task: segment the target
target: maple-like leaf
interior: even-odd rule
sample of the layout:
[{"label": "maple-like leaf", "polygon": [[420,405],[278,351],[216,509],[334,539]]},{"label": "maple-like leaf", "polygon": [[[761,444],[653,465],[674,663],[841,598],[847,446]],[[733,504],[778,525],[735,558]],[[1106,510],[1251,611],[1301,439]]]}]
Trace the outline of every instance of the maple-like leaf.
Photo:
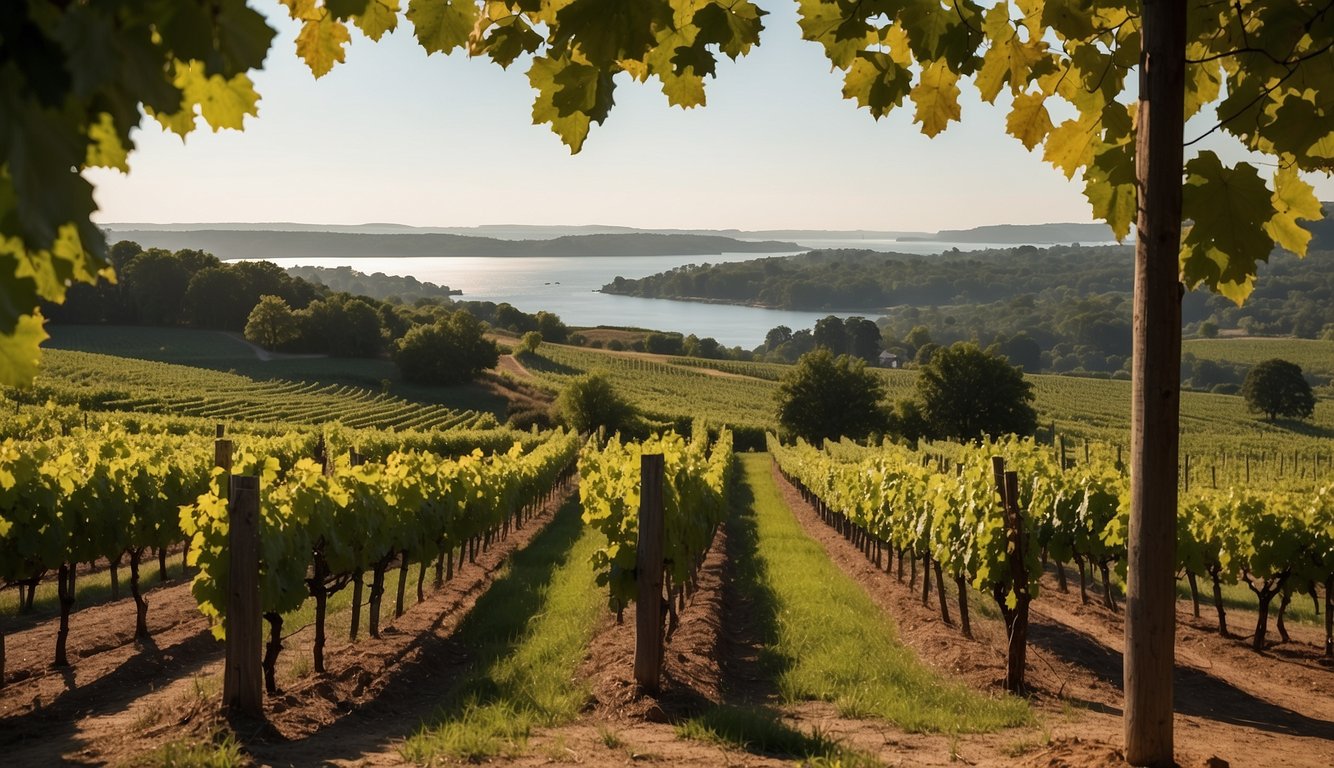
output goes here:
[{"label": "maple-like leaf", "polygon": [[40,344],[49,337],[44,330],[41,315],[37,312],[18,316],[16,325],[12,331],[0,335],[0,385],[11,386],[27,386],[39,371],[41,354]]},{"label": "maple-like leaf", "polygon": [[477,5],[471,0],[409,0],[406,16],[413,24],[417,40],[428,54],[438,52],[448,54],[457,48],[465,48],[479,16]]},{"label": "maple-like leaf", "polygon": [[1054,127],[1045,104],[1047,97],[1038,91],[1031,93],[1021,93],[1015,96],[1006,123],[1007,131],[1022,143],[1030,151],[1044,140]]},{"label": "maple-like leaf", "polygon": [[928,136],[933,137],[945,129],[950,121],[960,119],[961,111],[958,100],[960,93],[957,84],[959,77],[944,61],[936,61],[922,71],[918,85],[911,92],[911,97],[917,107],[914,122],[920,123],[922,132]]},{"label": "maple-like leaf", "polygon": [[1183,241],[1181,268],[1182,280],[1190,287],[1203,284],[1222,293],[1240,304],[1249,293],[1249,286],[1255,274],[1257,261],[1267,260],[1274,243],[1264,227],[1275,215],[1271,193],[1254,167],[1247,163],[1240,163],[1234,168],[1226,167],[1213,151],[1204,151],[1185,165],[1186,181],[1183,190],[1183,216],[1193,222]]},{"label": "maple-like leaf", "polygon": [[306,19],[296,39],[296,52],[306,63],[314,77],[318,78],[329,72],[335,64],[343,62],[345,58],[345,45],[350,39],[350,35],[345,24],[328,13],[320,13],[317,18]]},{"label": "maple-like leaf", "polygon": [[843,93],[844,98],[855,100],[859,106],[867,108],[875,118],[883,117],[893,108],[900,105],[911,90],[911,71],[898,65],[889,54],[878,52],[862,52],[852,64],[845,75]]},{"label": "maple-like leaf", "polygon": [[1304,256],[1312,236],[1311,232],[1299,224],[1298,220],[1319,220],[1323,218],[1323,212],[1313,187],[1301,178],[1294,165],[1288,164],[1280,167],[1274,176],[1274,190],[1272,196],[1274,215],[1264,226],[1265,231],[1277,245],[1300,256]]}]

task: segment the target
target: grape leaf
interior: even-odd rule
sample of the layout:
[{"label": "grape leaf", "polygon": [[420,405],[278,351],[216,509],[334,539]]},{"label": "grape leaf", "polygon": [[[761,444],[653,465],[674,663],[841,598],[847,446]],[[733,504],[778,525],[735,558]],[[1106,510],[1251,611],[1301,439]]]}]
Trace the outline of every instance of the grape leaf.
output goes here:
[{"label": "grape leaf", "polygon": [[1312,187],[1301,178],[1293,164],[1282,165],[1274,176],[1274,191],[1272,197],[1274,216],[1264,224],[1265,231],[1277,245],[1299,255],[1305,255],[1312,236],[1311,232],[1297,223],[1299,219],[1317,221],[1323,218],[1323,211]]},{"label": "grape leaf", "polygon": [[1053,125],[1045,105],[1046,96],[1039,92],[1021,93],[1015,96],[1006,123],[1007,131],[1021,142],[1030,151],[1045,139],[1052,130]]},{"label": "grape leaf", "polygon": [[36,312],[19,316],[14,331],[0,335],[0,385],[13,386],[25,386],[31,382],[39,370],[40,358],[40,343],[48,338],[43,328],[43,322],[40,314]]},{"label": "grape leaf", "polygon": [[296,52],[307,64],[314,77],[318,78],[329,72],[335,64],[343,62],[345,58],[344,46],[350,39],[350,35],[345,24],[329,13],[320,13],[317,18],[306,18],[296,39]]},{"label": "grape leaf", "polygon": [[898,65],[889,54],[881,52],[861,52],[849,68],[844,78],[843,97],[857,101],[859,107],[866,107],[876,119],[888,114],[892,108],[901,105],[903,100],[911,91],[911,71]]},{"label": "grape leaf", "polygon": [[370,40],[379,41],[383,35],[396,29],[400,9],[398,0],[370,0],[365,5],[364,10],[353,16],[354,23]]},{"label": "grape leaf", "polygon": [[470,35],[478,19],[478,8],[472,0],[409,0],[406,16],[413,24],[418,41],[428,54],[438,52],[448,54],[455,49],[467,46]]},{"label": "grape leaf", "polygon": [[923,70],[918,84],[911,92],[911,98],[917,106],[914,122],[921,123],[921,131],[929,137],[933,137],[945,129],[950,121],[959,119],[961,111],[958,101],[960,91],[957,85],[959,76],[951,70],[946,62],[937,60]]},{"label": "grape leaf", "polygon": [[1213,151],[1204,151],[1185,165],[1186,181],[1183,191],[1183,216],[1193,222],[1184,239],[1181,268],[1183,282],[1190,288],[1203,283],[1239,303],[1249,294],[1258,260],[1266,260],[1274,245],[1264,226],[1275,214],[1271,193],[1253,166],[1241,162],[1234,168],[1227,168]]}]

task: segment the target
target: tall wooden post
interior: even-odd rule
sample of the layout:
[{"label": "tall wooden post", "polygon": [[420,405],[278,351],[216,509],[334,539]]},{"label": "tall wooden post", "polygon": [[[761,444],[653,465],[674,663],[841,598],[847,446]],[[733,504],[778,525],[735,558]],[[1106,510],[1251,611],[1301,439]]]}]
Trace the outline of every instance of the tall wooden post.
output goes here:
[{"label": "tall wooden post", "polygon": [[230,483],[232,464],[233,443],[229,440],[218,438],[215,442],[215,466],[224,470],[221,492],[224,499],[230,497]]},{"label": "tall wooden post", "polygon": [[1173,672],[1175,629],[1175,551],[1178,477],[1182,286],[1178,277],[1182,209],[1186,4],[1177,0],[1142,0],[1136,145],[1137,219],[1133,320],[1131,447],[1131,507],[1129,527],[1124,669],[1125,759],[1135,766],[1173,766]]},{"label": "tall wooden post", "polygon": [[226,612],[225,659],[223,689],[223,707],[232,712],[255,717],[262,716],[262,690],[261,647],[262,634],[259,573],[259,525],[260,493],[258,477],[235,475],[231,477],[231,497],[229,503],[229,565]]},{"label": "tall wooden post", "polygon": [[664,457],[660,454],[646,454],[641,456],[641,493],[636,564],[637,584],[635,678],[640,687],[649,692],[657,692],[659,688],[661,664],[663,653],[663,495]]}]

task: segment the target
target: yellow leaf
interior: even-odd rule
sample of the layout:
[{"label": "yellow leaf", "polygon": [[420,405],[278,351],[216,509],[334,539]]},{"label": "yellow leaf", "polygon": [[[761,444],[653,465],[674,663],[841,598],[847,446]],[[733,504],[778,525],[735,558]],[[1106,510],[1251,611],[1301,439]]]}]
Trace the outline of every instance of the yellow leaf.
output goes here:
[{"label": "yellow leaf", "polygon": [[1077,171],[1091,161],[1100,138],[1097,133],[1098,115],[1093,113],[1076,120],[1067,120],[1050,132],[1045,143],[1044,159],[1053,166],[1063,171],[1068,179],[1072,179]]},{"label": "yellow leaf", "polygon": [[943,60],[937,60],[923,71],[918,84],[911,92],[911,98],[917,106],[914,122],[921,123],[923,133],[930,137],[934,137],[946,128],[951,120],[959,120],[961,111],[958,101],[960,91],[957,85],[958,75],[950,70],[948,63]]},{"label": "yellow leaf", "polygon": [[87,166],[111,168],[128,173],[127,151],[122,144],[113,119],[109,113],[104,112],[99,114],[97,122],[90,125],[88,129],[89,142],[85,162]]},{"label": "yellow leaf", "polygon": [[1053,127],[1049,114],[1045,106],[1046,97],[1039,92],[1018,94],[1014,98],[1011,111],[1007,118],[1007,131],[1021,142],[1030,151],[1044,140]]},{"label": "yellow leaf", "polygon": [[347,26],[326,12],[319,15],[318,19],[306,19],[296,39],[297,54],[306,62],[313,75],[318,78],[330,71],[334,65],[345,60],[344,45],[351,39]]},{"label": "yellow leaf", "polygon": [[216,131],[226,128],[240,130],[244,129],[244,118],[248,115],[256,115],[259,96],[247,74],[238,74],[229,79],[219,75],[206,76],[202,62],[193,61],[183,66],[178,63],[176,83],[184,92],[184,102],[192,107],[198,105],[202,117]]},{"label": "yellow leaf", "polygon": [[1305,256],[1312,234],[1297,223],[1297,219],[1318,220],[1323,217],[1322,208],[1312,186],[1301,179],[1294,164],[1289,163],[1281,166],[1274,176],[1274,191],[1272,197],[1275,214],[1264,226],[1266,233],[1281,247],[1301,256]]}]

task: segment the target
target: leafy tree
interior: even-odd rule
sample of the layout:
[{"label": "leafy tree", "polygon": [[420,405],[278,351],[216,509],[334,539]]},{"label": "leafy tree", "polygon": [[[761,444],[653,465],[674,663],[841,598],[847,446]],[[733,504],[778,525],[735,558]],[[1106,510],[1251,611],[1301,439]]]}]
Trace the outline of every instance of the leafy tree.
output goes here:
[{"label": "leafy tree", "polygon": [[140,321],[150,325],[176,325],[181,321],[184,296],[192,276],[182,261],[169,252],[161,249],[153,249],[136,256],[127,264],[123,273],[126,290],[132,300]]},{"label": "leafy tree", "polygon": [[[191,278],[184,295],[184,303],[190,323],[200,327],[221,330],[239,330],[248,327],[248,319],[259,305],[253,297],[247,295],[245,280],[240,273],[225,266],[215,266],[201,270]],[[290,314],[290,308],[284,300],[283,305]]]},{"label": "leafy tree", "polygon": [[793,333],[790,327],[783,325],[779,325],[769,330],[766,335],[765,340],[765,350],[769,352],[774,352],[781,346],[791,340]]},{"label": "leafy tree", "polygon": [[879,326],[873,321],[860,317],[852,317],[845,320],[844,327],[847,338],[849,354],[871,363],[877,362],[881,349],[881,332]]},{"label": "leafy tree", "polygon": [[1270,359],[1254,366],[1247,374],[1242,386],[1242,394],[1250,411],[1266,414],[1267,420],[1272,422],[1278,417],[1305,419],[1314,414],[1315,398],[1311,387],[1304,377],[1299,365],[1280,359]]},{"label": "leafy tree", "polygon": [[344,294],[321,300],[316,300],[297,314],[301,322],[302,332],[299,344],[304,350],[327,353],[336,357],[370,357],[379,354],[384,343],[379,314],[375,308],[360,299],[348,299]]},{"label": "leafy tree", "polygon": [[522,336],[520,343],[517,348],[517,351],[522,354],[531,354],[536,352],[543,341],[543,337],[541,333],[537,331],[530,331]]},{"label": "leafy tree", "polygon": [[499,351],[495,343],[485,338],[481,323],[467,311],[456,311],[432,324],[418,326],[407,332],[396,344],[394,359],[404,379],[409,382],[432,385],[450,385],[463,383],[474,379],[481,371],[495,366],[499,358]]},{"label": "leafy tree", "polygon": [[552,343],[566,343],[570,331],[557,314],[546,311],[538,311],[535,316],[536,330],[541,334],[543,339]]},{"label": "leafy tree", "polygon": [[937,350],[918,375],[916,395],[928,436],[939,439],[976,440],[983,436],[994,437],[1006,434],[1032,435],[1037,427],[1036,413],[1030,403],[1033,398],[1032,385],[1024,380],[1021,372],[1002,357],[985,352],[973,344],[960,342]]},{"label": "leafy tree", "polygon": [[816,322],[812,332],[816,346],[827,349],[836,355],[845,354],[848,350],[848,338],[843,320],[837,316],[829,315]]},{"label": "leafy tree", "polygon": [[301,332],[299,322],[289,306],[281,297],[269,295],[262,297],[249,314],[244,331],[245,339],[266,349],[278,349],[296,340]]},{"label": "leafy tree", "polygon": [[555,403],[555,409],[560,419],[571,428],[582,433],[590,433],[602,428],[609,434],[620,432],[624,434],[636,434],[640,428],[640,420],[633,406],[616,391],[607,376],[600,372],[593,372],[572,380],[562,389]]},{"label": "leafy tree", "polygon": [[884,430],[886,422],[886,413],[881,403],[884,395],[883,383],[879,377],[866,369],[865,362],[847,355],[834,356],[828,349],[819,348],[801,357],[794,369],[785,375],[776,393],[778,421],[785,430],[814,444],[825,438],[836,439],[842,436],[861,440],[873,432]]}]

